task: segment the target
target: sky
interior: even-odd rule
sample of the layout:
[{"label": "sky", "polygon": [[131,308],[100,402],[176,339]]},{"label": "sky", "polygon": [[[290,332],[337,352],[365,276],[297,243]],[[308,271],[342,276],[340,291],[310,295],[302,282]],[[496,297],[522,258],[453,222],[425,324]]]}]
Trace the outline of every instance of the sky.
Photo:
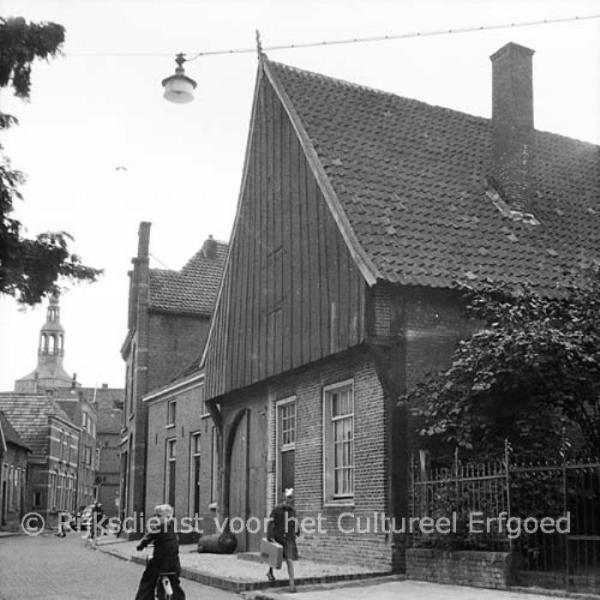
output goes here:
[{"label": "sky", "polygon": [[[15,215],[25,224],[28,235],[54,230],[68,231],[75,239],[72,248],[87,264],[104,269],[104,276],[94,285],[67,284],[61,299],[61,320],[66,330],[64,367],[86,387],[103,384],[122,388],[125,370],[119,350],[126,334],[128,271],[136,251],[139,221],[151,221],[151,267],[179,269],[200,247],[209,234],[226,242],[230,236],[238,197],[257,65],[255,53],[204,57],[186,63],[186,72],[198,82],[195,101],[185,105],[170,104],[162,98],[161,79],[173,73],[175,53],[254,47],[256,29],[260,30],[263,46],[374,36],[600,14],[600,0],[477,0],[321,0],[193,1],[173,0],[0,0],[0,15],[61,23],[67,28],[63,57],[34,65],[31,98],[27,103],[0,92],[1,109],[19,117],[20,125],[3,134],[2,143],[14,166],[28,175]],[[600,19],[568,23],[337,46],[267,52],[269,59],[487,118],[491,113],[491,54],[509,40],[534,49],[534,111],[536,128],[600,144]],[[38,333],[45,320],[46,304],[24,310],[10,297],[0,297],[0,391],[13,390],[14,381],[35,369]]]}]

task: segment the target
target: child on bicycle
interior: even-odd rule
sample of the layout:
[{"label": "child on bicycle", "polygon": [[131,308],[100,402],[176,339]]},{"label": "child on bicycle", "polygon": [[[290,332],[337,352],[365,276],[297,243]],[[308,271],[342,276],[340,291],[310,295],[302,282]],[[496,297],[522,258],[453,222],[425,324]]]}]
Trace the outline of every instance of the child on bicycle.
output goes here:
[{"label": "child on bicycle", "polygon": [[168,503],[154,507],[154,517],[148,532],[141,540],[136,549],[140,551],[150,544],[154,545],[153,557],[148,563],[141,579],[135,600],[154,600],[154,591],[160,575],[168,572],[173,590],[172,600],[185,600],[185,594],[180,585],[179,577],[181,569],[179,558],[179,546],[178,537],[175,531],[173,516],[173,509]]}]

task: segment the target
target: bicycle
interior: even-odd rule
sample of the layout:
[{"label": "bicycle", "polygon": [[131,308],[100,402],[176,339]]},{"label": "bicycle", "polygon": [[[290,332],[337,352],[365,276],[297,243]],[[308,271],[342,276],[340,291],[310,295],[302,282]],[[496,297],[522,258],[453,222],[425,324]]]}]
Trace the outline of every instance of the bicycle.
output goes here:
[{"label": "bicycle", "polygon": [[171,600],[173,596],[173,588],[171,582],[170,577],[177,575],[175,572],[169,571],[167,572],[160,572],[157,578],[155,586],[155,598],[158,600]]}]

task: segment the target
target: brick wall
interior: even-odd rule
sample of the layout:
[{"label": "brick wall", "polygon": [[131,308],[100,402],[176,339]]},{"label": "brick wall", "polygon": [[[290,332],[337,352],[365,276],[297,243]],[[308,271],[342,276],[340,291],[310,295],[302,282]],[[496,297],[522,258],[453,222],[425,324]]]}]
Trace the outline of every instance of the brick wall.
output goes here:
[{"label": "brick wall", "polygon": [[470,335],[476,325],[466,320],[458,294],[445,290],[433,290],[425,288],[408,288],[403,293],[405,298],[406,358],[407,388],[412,388],[425,374],[447,368],[450,364],[451,356],[459,340]]},{"label": "brick wall", "polygon": [[506,589],[511,582],[511,573],[510,554],[501,552],[456,551],[452,552],[445,552],[441,550],[418,548],[411,548],[406,551],[406,574],[411,579],[488,588]]},{"label": "brick wall", "polygon": [[0,511],[5,507],[5,515],[0,514],[0,530],[19,530],[21,518],[26,511],[27,487],[27,450],[9,443],[5,454],[0,447]]},{"label": "brick wall", "polygon": [[150,312],[149,316],[148,357],[148,387],[143,393],[150,391],[166,384],[185,370],[200,354],[205,342],[209,325],[209,318],[195,315],[180,315],[169,313],[160,313]]},{"label": "brick wall", "polygon": [[[173,394],[148,402],[148,431],[146,497],[146,514],[150,514],[154,506],[167,501],[166,490],[166,456],[167,440],[174,439],[176,444],[176,492],[175,515],[178,519],[194,516],[193,476],[192,471],[192,434],[200,433],[200,491],[198,521],[199,527],[209,532],[213,531],[210,512],[207,506],[213,501],[211,484],[212,478],[212,451],[213,423],[209,416],[201,412],[201,388],[197,387]],[[167,403],[172,400],[176,400],[176,421],[174,427],[167,427]]]},{"label": "brick wall", "polygon": [[[366,527],[368,518],[374,524],[374,513],[383,513],[387,508],[387,480],[385,454],[387,436],[383,393],[372,361],[365,350],[355,350],[281,376],[266,384],[229,396],[222,405],[225,422],[229,424],[242,405],[259,411],[268,403],[271,416],[268,420],[273,445],[275,438],[275,419],[273,415],[276,400],[296,396],[295,488],[296,494],[295,505],[299,518],[322,515],[325,533],[304,534],[297,540],[301,556],[315,560],[341,563],[345,562],[368,565],[387,570],[391,568],[391,539],[384,533],[345,533],[338,529],[338,519],[344,512],[351,512]],[[355,496],[352,505],[329,506],[324,503],[323,478],[323,387],[350,379],[354,381],[354,432]],[[276,452],[274,446],[264,449],[267,457],[267,489],[261,492],[267,495],[269,509],[275,500],[275,484]],[[341,520],[342,527],[348,529],[357,522],[353,519]],[[253,445],[261,440],[251,440]],[[266,438],[262,443],[269,445]]]}]

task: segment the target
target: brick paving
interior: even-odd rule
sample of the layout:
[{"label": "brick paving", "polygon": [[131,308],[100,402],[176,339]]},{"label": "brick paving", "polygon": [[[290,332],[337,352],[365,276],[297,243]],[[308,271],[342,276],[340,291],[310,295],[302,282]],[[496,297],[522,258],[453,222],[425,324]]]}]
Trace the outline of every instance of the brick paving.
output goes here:
[{"label": "brick paving", "polygon": [[[31,537],[24,536],[0,538],[0,600],[107,600],[133,600],[143,569],[140,565],[118,559],[85,546],[84,542],[77,534],[73,533],[65,538],[60,538],[50,535]],[[206,586],[184,579],[182,583],[188,600],[203,599],[225,600],[240,599],[238,595]]]}]

